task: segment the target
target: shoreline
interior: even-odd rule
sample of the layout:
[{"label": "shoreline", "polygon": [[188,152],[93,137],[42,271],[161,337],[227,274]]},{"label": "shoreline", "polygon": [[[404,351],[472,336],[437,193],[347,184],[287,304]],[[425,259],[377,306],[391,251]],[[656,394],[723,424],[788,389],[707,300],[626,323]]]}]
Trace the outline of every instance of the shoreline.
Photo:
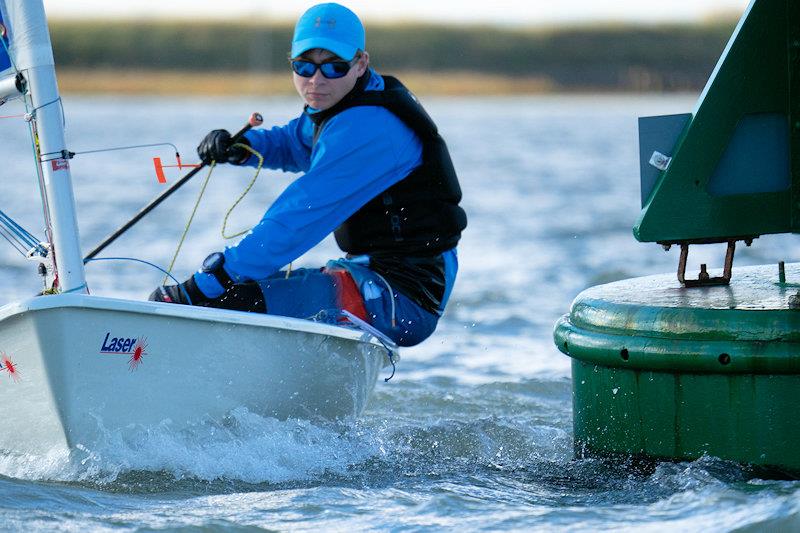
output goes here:
[{"label": "shoreline", "polygon": [[[66,94],[180,95],[201,95],[216,96],[231,95],[254,96],[288,96],[296,94],[289,71],[284,73],[218,72],[139,70],[85,69],[58,68],[57,73],[60,90]],[[646,90],[635,87],[620,87],[612,90],[588,86],[570,87],[559,87],[549,78],[533,77],[522,78],[473,72],[440,73],[434,74],[416,71],[398,72],[398,77],[412,90],[420,95],[463,96],[576,94],[594,93],[599,94],[656,94],[663,91]]]}]

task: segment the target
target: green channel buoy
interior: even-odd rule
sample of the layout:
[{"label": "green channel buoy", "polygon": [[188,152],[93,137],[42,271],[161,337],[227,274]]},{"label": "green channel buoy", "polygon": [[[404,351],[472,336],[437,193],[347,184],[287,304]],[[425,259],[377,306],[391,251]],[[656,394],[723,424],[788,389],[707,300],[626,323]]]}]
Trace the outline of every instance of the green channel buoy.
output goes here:
[{"label": "green channel buoy", "polygon": [[797,403],[800,392],[800,309],[798,305],[800,283],[800,264],[786,264],[783,284],[774,265],[738,268],[729,285],[685,288],[671,275],[658,275],[620,281],[587,289],[576,297],[570,312],[555,325],[554,339],[560,350],[572,358],[574,437],[578,456],[627,454],[669,460],[693,460],[706,454],[733,461],[800,472],[800,420]]},{"label": "green channel buoy", "polygon": [[[676,275],[662,275],[625,280],[587,289],[575,299],[570,313],[557,322],[554,335],[558,348],[571,357],[574,395],[574,434],[577,454],[628,455],[674,460],[691,460],[705,455],[772,468],[800,478],[800,419],[795,405],[800,394],[800,270],[799,264],[733,268],[733,257],[737,241],[749,245],[761,235],[800,232],[800,2],[792,0],[750,0],[692,113],[639,118],[641,210],[632,232],[637,240],[682,248]],[[703,264],[696,279],[685,278],[689,246],[727,242],[723,275],[712,277]]]}]

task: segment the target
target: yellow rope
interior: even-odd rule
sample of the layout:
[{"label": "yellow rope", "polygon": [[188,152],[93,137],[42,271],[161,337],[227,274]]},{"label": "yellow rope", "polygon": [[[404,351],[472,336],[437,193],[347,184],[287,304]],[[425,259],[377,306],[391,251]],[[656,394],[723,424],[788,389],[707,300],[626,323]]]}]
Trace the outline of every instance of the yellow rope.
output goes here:
[{"label": "yellow rope", "polygon": [[[255,173],[250,181],[225,215],[225,217],[222,222],[222,239],[233,239],[244,234],[251,230],[241,231],[232,235],[226,235],[225,230],[228,225],[228,218],[236,207],[252,189],[255,184],[259,174],[264,166],[264,157],[258,152],[251,147],[245,144],[237,143],[233,145],[244,149],[253,155],[258,158],[258,165]],[[168,269],[162,285],[166,285],[169,280],[169,276],[172,272],[174,266],[190,228],[195,215],[202,199],[211,176],[217,163],[216,161],[212,161],[205,180],[193,208],[185,227],[177,248]],[[286,272],[287,279],[292,271],[292,265],[290,262]]]},{"label": "yellow rope", "polygon": [[226,213],[224,218],[222,227],[221,234],[224,239],[232,239],[245,234],[250,230],[246,230],[230,235],[225,235],[228,219],[233,211],[249,192],[255,183],[263,166],[264,160],[263,156],[258,152],[248,145],[237,143],[232,146],[242,148],[249,152],[254,156],[257,157],[259,162],[254,175],[252,179],[245,189]]},{"label": "yellow rope", "polygon": [[209,171],[203,184],[194,207],[185,227],[172,260],[167,270],[167,274],[163,280],[162,285],[166,285],[185,239],[204,193],[216,164],[216,161],[212,161],[209,168]]},{"label": "yellow rope", "polygon": [[[232,239],[248,233],[249,229],[230,235],[226,235],[226,229],[229,216],[231,215],[233,211],[249,192],[254,185],[264,164],[264,158],[262,154],[255,150],[249,145],[236,143],[234,146],[241,147],[257,158],[259,162],[256,168],[256,171],[252,179],[240,196],[237,199],[227,212],[224,218],[222,227],[221,234],[224,239]],[[292,270],[292,263],[290,262],[287,268],[286,277],[288,279]]]},{"label": "yellow rope", "polygon": [[[228,219],[233,211],[249,192],[255,183],[263,166],[264,160],[263,156],[249,145],[237,143],[232,146],[243,148],[257,158],[259,162],[257,166],[255,174],[245,189],[226,213],[222,224],[221,234],[224,239],[231,239],[246,234],[249,230],[245,230],[232,235],[226,235],[226,230]],[[166,284],[176,261],[194,218],[211,176],[216,165],[216,161],[212,161],[207,175],[199,194],[191,214],[188,220],[174,255],[167,271],[168,273],[165,277],[162,284]],[[292,269],[292,263],[290,262],[287,269],[286,278],[288,278]]]}]

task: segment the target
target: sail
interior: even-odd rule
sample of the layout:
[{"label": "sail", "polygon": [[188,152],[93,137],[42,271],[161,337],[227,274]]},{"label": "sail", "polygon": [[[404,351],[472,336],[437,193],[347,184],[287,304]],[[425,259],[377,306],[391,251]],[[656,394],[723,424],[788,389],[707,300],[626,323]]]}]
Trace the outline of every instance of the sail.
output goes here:
[{"label": "sail", "polygon": [[5,8],[3,0],[0,0],[0,78],[5,77],[11,70],[12,66],[8,51],[10,46],[10,27],[6,22],[7,18],[5,14]]},{"label": "sail", "polygon": [[22,71],[37,67],[54,65],[53,57],[49,33],[45,16],[40,1],[22,0],[0,0],[0,32],[3,41],[0,45],[0,78],[6,77],[16,69]]}]

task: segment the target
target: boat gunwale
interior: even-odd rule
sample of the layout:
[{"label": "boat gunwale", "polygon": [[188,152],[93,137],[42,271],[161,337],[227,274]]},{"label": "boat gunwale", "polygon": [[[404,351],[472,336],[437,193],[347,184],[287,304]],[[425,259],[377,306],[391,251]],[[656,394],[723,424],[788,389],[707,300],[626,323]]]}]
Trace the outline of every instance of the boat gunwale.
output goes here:
[{"label": "boat gunwale", "polygon": [[28,312],[61,308],[72,308],[115,311],[209,322],[214,322],[297,331],[363,342],[385,349],[378,339],[368,332],[357,329],[316,322],[304,319],[241,311],[182,305],[157,302],[130,300],[82,294],[59,294],[37,297],[8,303],[0,308],[0,321]]}]

